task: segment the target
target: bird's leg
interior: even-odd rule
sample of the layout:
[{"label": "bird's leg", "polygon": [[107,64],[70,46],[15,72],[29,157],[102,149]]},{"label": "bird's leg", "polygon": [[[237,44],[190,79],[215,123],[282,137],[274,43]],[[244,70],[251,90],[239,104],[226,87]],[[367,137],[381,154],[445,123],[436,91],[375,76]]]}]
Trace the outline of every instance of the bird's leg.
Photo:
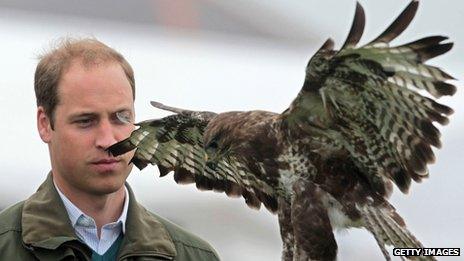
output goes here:
[{"label": "bird's leg", "polygon": [[280,230],[282,242],[283,244],[282,261],[293,261],[294,243],[293,229],[291,219],[291,207],[290,203],[286,200],[282,198],[280,198],[278,203],[279,207],[278,211],[278,215]]},{"label": "bird's leg", "polygon": [[300,179],[293,184],[294,193],[291,206],[291,218],[293,226],[294,242],[295,242],[293,260],[297,261],[316,260],[336,260],[337,246],[328,214],[326,209],[321,201],[321,197],[323,197],[324,192],[311,182],[304,179]]}]

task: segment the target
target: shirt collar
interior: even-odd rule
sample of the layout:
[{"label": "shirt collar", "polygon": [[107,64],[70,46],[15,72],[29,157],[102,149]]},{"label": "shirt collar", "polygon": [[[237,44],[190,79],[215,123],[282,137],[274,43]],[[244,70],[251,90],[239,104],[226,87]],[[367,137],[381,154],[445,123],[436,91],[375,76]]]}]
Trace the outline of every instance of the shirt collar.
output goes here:
[{"label": "shirt collar", "polygon": [[[35,248],[37,253],[44,253],[48,256],[54,253],[59,254],[55,251],[49,251],[57,248],[66,243],[88,255],[91,255],[86,248],[82,249],[71,223],[63,203],[53,183],[53,178],[50,172],[45,180],[31,197],[24,201],[22,206],[21,221],[21,235],[25,246],[31,246]],[[127,189],[130,200],[127,212],[127,219],[125,224],[126,230],[120,251],[120,256],[133,255],[145,255],[150,254],[168,256],[172,258],[177,254],[176,249],[171,236],[166,227],[169,222],[165,223],[162,218],[150,212],[138,203],[135,196],[128,183],[124,184]],[[62,258],[51,258],[57,260]],[[48,251],[41,251],[45,249]]]},{"label": "shirt collar", "polygon": [[[90,217],[83,212],[66,197],[61,191],[54,181],[53,182],[53,183],[60,197],[63,202],[67,212],[73,228],[75,228],[79,219],[81,216],[88,217],[93,219],[94,218]],[[124,203],[121,215],[119,217],[114,223],[118,223],[121,222],[122,226],[122,232],[125,234],[127,214],[128,210],[129,202],[129,194],[127,189],[125,185],[124,188],[125,192]]]}]

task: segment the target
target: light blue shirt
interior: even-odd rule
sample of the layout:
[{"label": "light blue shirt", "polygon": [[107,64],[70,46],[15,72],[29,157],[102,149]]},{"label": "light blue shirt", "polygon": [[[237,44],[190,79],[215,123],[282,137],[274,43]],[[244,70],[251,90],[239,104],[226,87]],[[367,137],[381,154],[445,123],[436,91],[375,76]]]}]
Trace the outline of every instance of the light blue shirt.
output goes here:
[{"label": "light blue shirt", "polygon": [[97,227],[93,218],[85,214],[66,197],[60,190],[56,184],[54,184],[63,202],[66,209],[72,225],[78,238],[81,240],[94,251],[100,255],[103,255],[117,239],[120,233],[125,233],[125,223],[127,218],[127,214],[129,202],[128,192],[125,186],[125,197],[123,209],[121,214],[117,221],[103,225],[101,229],[101,235],[98,239]]}]

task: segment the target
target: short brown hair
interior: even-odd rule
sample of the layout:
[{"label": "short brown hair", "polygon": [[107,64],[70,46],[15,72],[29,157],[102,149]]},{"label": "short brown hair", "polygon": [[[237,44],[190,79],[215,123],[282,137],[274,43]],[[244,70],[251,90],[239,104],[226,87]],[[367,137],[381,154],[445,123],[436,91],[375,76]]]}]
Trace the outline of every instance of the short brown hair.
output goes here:
[{"label": "short brown hair", "polygon": [[81,60],[83,66],[88,67],[105,62],[116,62],[120,64],[124,71],[132,89],[133,98],[135,99],[135,81],[132,67],[120,53],[94,38],[75,39],[71,38],[67,38],[59,41],[57,45],[49,51],[39,57],[39,62],[36,68],[34,82],[34,86],[36,97],[37,106],[42,106],[46,114],[49,118],[52,129],[54,128],[54,112],[59,101],[58,90],[59,83],[62,76],[70,66],[72,62],[77,59]]}]

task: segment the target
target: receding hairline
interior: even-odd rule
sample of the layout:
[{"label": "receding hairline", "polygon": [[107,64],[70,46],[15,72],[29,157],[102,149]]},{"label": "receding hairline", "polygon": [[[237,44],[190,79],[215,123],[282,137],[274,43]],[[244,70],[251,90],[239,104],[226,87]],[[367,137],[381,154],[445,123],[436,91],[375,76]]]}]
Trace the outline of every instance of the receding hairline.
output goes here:
[{"label": "receding hairline", "polygon": [[76,60],[80,60],[82,64],[85,68],[90,68],[96,65],[109,62],[116,62],[122,66],[122,62],[127,62],[121,54],[112,48],[96,39],[97,38],[78,38],[64,37],[52,42],[48,48],[43,50],[43,53],[36,56],[40,63],[53,62],[60,63],[56,66],[60,66],[60,76],[62,76]]},{"label": "receding hairline", "polygon": [[84,61],[84,59],[80,57],[77,57],[70,59],[67,63],[65,67],[63,67],[58,80],[58,86],[63,78],[72,68],[77,66],[83,69],[87,72],[95,68],[96,67],[103,67],[116,66],[121,69],[122,72],[125,73],[123,66],[117,61],[115,60],[100,60]]},{"label": "receding hairline", "polygon": [[112,62],[118,63],[123,70],[131,87],[133,98],[135,101],[135,83],[134,72],[131,66],[121,53],[100,41],[95,38],[86,38],[64,37],[51,42],[48,48],[44,48],[42,54],[36,55],[39,60],[35,71],[34,82],[34,88],[36,96],[37,106],[42,106],[50,119],[53,127],[53,116],[55,108],[59,101],[58,86],[64,75],[75,61],[78,59],[84,68],[89,68]]}]

